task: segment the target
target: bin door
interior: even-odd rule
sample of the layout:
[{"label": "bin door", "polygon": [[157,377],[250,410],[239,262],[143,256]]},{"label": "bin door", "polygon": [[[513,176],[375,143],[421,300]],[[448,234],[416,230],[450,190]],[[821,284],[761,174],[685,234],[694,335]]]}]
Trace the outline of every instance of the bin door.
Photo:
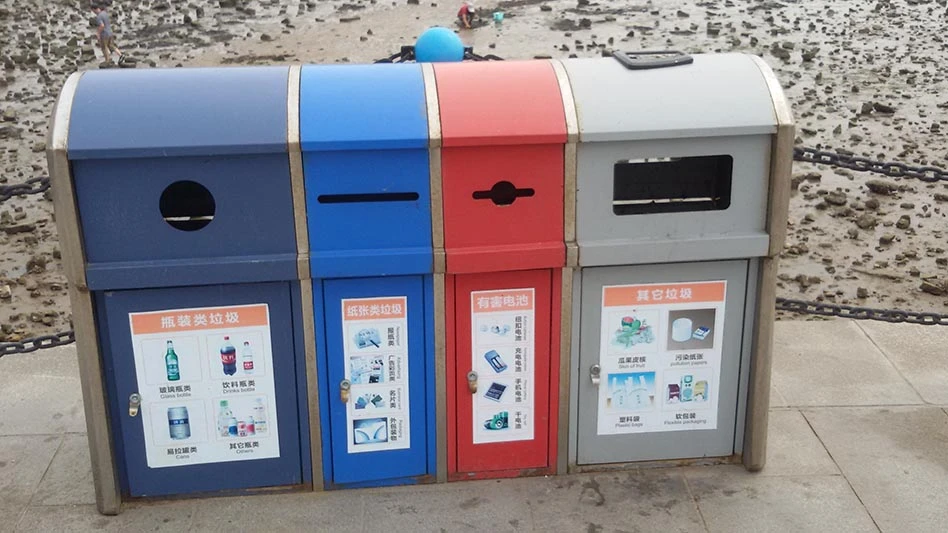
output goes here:
[{"label": "bin door", "polygon": [[[297,351],[294,345],[294,318],[291,300],[292,283],[274,283],[100,292],[96,298],[116,448],[125,488],[130,496],[154,496],[302,484],[300,417],[297,397]],[[131,399],[133,393],[141,396],[138,406]]]},{"label": "bin door", "polygon": [[[526,271],[460,275],[455,277],[456,333],[455,337],[457,409],[452,422],[457,425],[457,471],[470,473],[545,468],[549,466],[550,397],[552,270]],[[477,374],[475,387],[470,386],[469,371]]]},{"label": "bin door", "polygon": [[592,268],[582,269],[578,394],[577,463],[592,464],[726,456],[734,454],[736,414],[740,397],[747,392],[739,390],[744,322],[753,318],[744,314],[749,261],[712,262]]},{"label": "bin door", "polygon": [[425,280],[431,278],[420,276],[328,280],[323,282],[323,296],[326,349],[319,356],[327,359],[328,378],[320,381],[320,386],[328,386],[329,428],[332,453],[332,484],[368,484],[428,474],[428,433],[427,404],[431,399],[426,391],[427,339],[433,333],[425,329],[426,317],[432,312],[425,298]]}]

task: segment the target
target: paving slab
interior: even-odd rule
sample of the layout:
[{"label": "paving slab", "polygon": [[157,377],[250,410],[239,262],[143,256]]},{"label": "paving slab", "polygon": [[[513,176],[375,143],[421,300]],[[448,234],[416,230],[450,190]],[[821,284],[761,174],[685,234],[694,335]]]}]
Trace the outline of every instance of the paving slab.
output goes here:
[{"label": "paving slab", "polygon": [[705,529],[680,471],[675,469],[563,476],[520,482],[524,487],[520,492],[528,498],[537,531],[592,531],[601,532],[624,531],[703,532]]},{"label": "paving slab", "polygon": [[0,374],[0,412],[4,413],[0,420],[0,435],[24,435],[31,434],[42,435],[67,432],[80,433],[86,431],[75,346],[64,346],[31,353],[4,357]]},{"label": "paving slab", "polygon": [[948,406],[948,358],[945,351],[948,346],[948,328],[937,326],[926,326],[911,324],[892,324],[880,322],[860,321],[858,325],[886,356],[926,402],[943,406]]},{"label": "paving slab", "polygon": [[365,532],[386,531],[438,532],[443,531],[459,532],[468,531],[517,532],[534,530],[528,499],[523,492],[524,480],[485,480],[483,481],[459,482],[441,486],[419,487],[402,487],[380,490],[367,491],[363,496],[365,504]]},{"label": "paving slab", "polygon": [[791,407],[814,406],[885,405],[896,404],[907,405],[924,403],[920,397],[882,353],[852,320],[834,320],[822,322],[779,321],[775,328],[773,372],[772,381]]},{"label": "paving slab", "polygon": [[840,475],[840,471],[802,414],[796,410],[772,410],[769,416],[767,462],[760,475],[771,476],[800,475]]},{"label": "paving slab", "polygon": [[128,505],[119,516],[104,516],[98,513],[94,505],[78,505],[34,506],[27,509],[16,528],[16,532],[48,532],[52,533],[93,532],[179,532],[189,531],[196,503],[191,500],[164,504],[146,504]]},{"label": "paving slab", "polygon": [[943,409],[932,407],[842,408],[805,410],[805,415],[882,531],[892,532],[944,530],[944,524],[948,523],[948,416]]},{"label": "paving slab", "polygon": [[818,532],[824,531],[861,533],[879,531],[843,476],[764,476],[748,472],[739,466],[721,466],[685,469],[684,474],[709,531],[713,533]]},{"label": "paving slab", "polygon": [[68,434],[63,437],[63,444],[56,453],[32,500],[33,505],[93,504],[96,502],[92,474],[90,457],[87,437],[83,434]]},{"label": "paving slab", "polygon": [[359,532],[364,531],[364,511],[363,490],[346,490],[329,492],[262,495],[207,499],[196,502],[195,514],[192,524],[192,531],[201,532],[270,531],[332,531]]},{"label": "paving slab", "polygon": [[12,531],[14,526],[28,504],[61,443],[63,437],[58,435],[32,436],[0,436],[0,532]]}]

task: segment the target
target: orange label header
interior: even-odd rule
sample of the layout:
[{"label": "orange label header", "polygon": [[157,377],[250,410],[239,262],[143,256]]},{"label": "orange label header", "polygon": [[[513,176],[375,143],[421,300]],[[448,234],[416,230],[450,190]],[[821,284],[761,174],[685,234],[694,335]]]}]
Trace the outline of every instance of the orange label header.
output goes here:
[{"label": "orange label header", "polygon": [[471,293],[472,303],[472,313],[478,313],[504,311],[522,311],[533,310],[535,298],[534,289],[528,288],[526,289],[517,289],[490,291],[479,291]]},{"label": "orange label header", "polygon": [[268,307],[265,303],[256,305],[172,310],[130,314],[131,324],[131,334],[136,335],[170,332],[181,332],[258,326],[269,326]]},{"label": "orange label header", "polygon": [[690,303],[723,302],[725,298],[726,286],[726,281],[716,281],[712,282],[702,282],[613,286],[603,287],[603,301],[605,307],[614,307]]},{"label": "orange label header", "polygon": [[407,315],[407,297],[394,297],[387,298],[346,299],[342,301],[343,309],[343,317],[345,321],[366,320],[391,319],[404,319]]}]

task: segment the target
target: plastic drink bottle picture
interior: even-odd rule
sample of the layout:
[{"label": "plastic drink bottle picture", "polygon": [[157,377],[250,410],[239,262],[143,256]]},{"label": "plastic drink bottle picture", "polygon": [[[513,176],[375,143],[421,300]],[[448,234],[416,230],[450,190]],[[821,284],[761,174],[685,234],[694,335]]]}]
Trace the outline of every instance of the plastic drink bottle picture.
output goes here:
[{"label": "plastic drink bottle picture", "polygon": [[260,435],[266,434],[268,431],[266,406],[264,404],[262,398],[257,398],[253,410],[253,418],[255,422],[255,433]]},{"label": "plastic drink bottle picture", "polygon": [[172,341],[168,339],[165,358],[166,376],[168,381],[180,381],[180,371],[178,357],[174,350]]},{"label": "plastic drink bottle picture", "polygon": [[252,350],[250,346],[250,343],[245,341],[243,344],[242,363],[243,373],[249,375],[254,373],[254,363]]},{"label": "plastic drink bottle picture", "polygon": [[230,341],[229,336],[225,336],[223,345],[220,349],[221,361],[223,368],[223,373],[228,376],[236,374],[237,369],[236,366],[236,349]]},{"label": "plastic drink bottle picture", "polygon": [[229,437],[229,423],[233,415],[229,407],[229,402],[226,400],[221,400],[218,418],[218,432],[221,437]]}]

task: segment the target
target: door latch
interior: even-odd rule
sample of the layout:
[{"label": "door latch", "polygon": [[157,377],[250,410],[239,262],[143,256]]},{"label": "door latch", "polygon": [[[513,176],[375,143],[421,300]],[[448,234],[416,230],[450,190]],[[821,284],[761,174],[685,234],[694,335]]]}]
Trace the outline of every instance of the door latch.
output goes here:
[{"label": "door latch", "polygon": [[589,368],[591,382],[595,386],[599,386],[601,380],[600,378],[601,372],[601,368],[599,364],[594,364]]},{"label": "door latch", "polygon": [[343,403],[347,403],[349,401],[351,384],[349,380],[345,379],[340,382],[340,399]]},{"label": "door latch", "polygon": [[471,394],[476,394],[477,388],[478,374],[474,371],[470,371],[467,375],[468,387]]},{"label": "door latch", "polygon": [[138,414],[141,403],[141,396],[137,393],[132,393],[129,397],[129,408],[128,412],[130,417],[134,417]]}]

